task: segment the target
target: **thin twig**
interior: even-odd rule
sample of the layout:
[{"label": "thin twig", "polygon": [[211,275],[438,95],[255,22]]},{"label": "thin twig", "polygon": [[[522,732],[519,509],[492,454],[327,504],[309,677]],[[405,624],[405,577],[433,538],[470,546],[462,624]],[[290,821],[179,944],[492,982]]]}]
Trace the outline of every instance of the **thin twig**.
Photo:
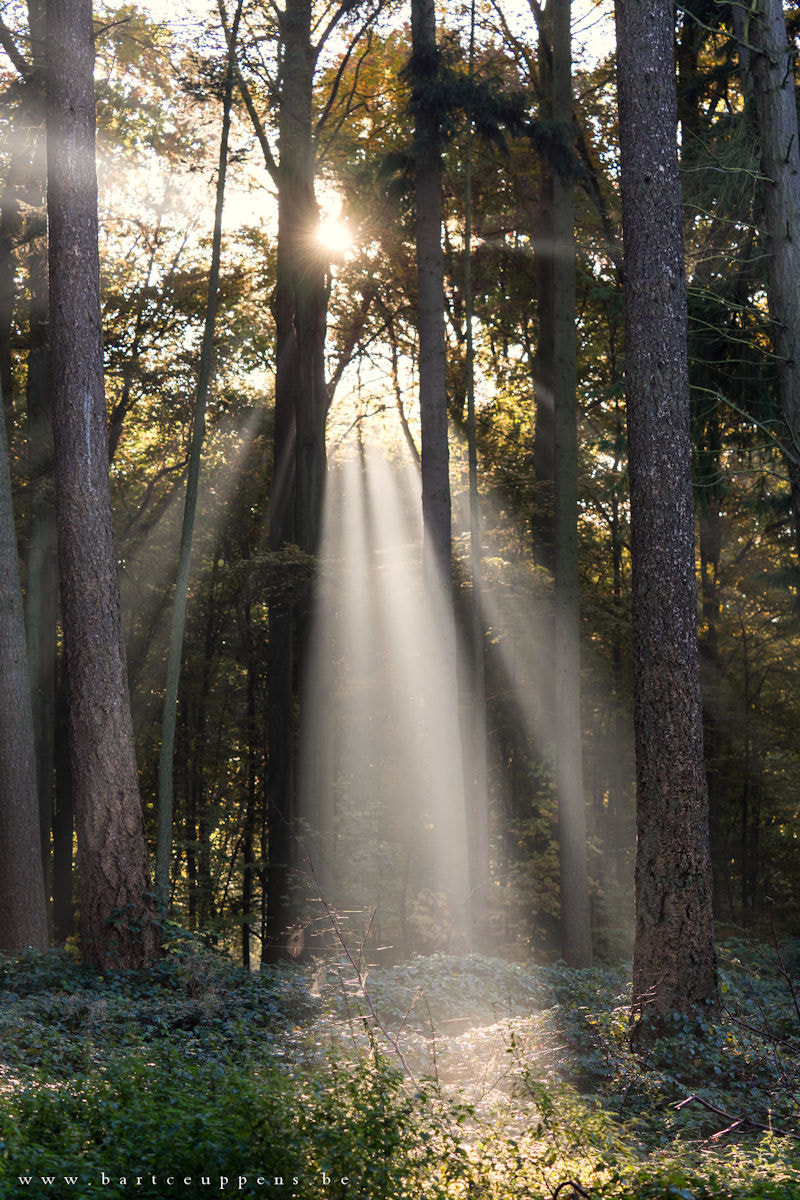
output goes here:
[{"label": "thin twig", "polygon": [[800,1022],[800,1002],[793,982],[785,966],[774,922],[774,900],[768,897],[767,902],[770,906],[770,924],[780,972],[788,984],[794,1005],[795,1010]]},{"label": "thin twig", "polygon": [[729,1128],[720,1131],[711,1137],[716,1138],[721,1137],[731,1129],[745,1124],[775,1134],[792,1138],[800,1141],[800,1134],[757,1121],[748,1115],[737,1117],[714,1105],[695,1094],[672,1106],[676,1112],[694,1101],[729,1123]]},{"label": "thin twig", "polygon": [[433,1077],[437,1085],[440,1086],[437,1051],[436,1032],[429,1003],[426,995],[423,990],[422,996],[427,1012],[431,1030],[431,1049],[433,1072]]},{"label": "thin twig", "polygon": [[366,986],[366,978],[360,966],[353,957],[342,932],[338,917],[329,905],[323,893],[311,859],[308,853],[304,851],[304,857],[322,903],[332,927],[336,938],[351,966],[355,972],[360,993],[367,1005],[374,1022],[393,1050],[402,1066],[405,1073],[415,1085],[417,1081],[396,1039],[391,1035],[379,1016]]},{"label": "thin twig", "polygon": [[794,1054],[800,1054],[800,1047],[774,1034],[771,1030],[754,1025],[734,1016],[728,1012],[728,1017],[734,1024],[759,1036],[772,1043],[783,1047]]}]

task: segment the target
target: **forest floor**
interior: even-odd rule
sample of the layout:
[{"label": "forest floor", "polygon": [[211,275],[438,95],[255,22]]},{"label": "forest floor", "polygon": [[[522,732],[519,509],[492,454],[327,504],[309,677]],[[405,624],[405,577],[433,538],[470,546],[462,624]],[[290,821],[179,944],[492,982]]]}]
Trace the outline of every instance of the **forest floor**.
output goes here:
[{"label": "forest floor", "polygon": [[151,972],[100,977],[64,951],[0,961],[0,1196],[53,1200],[145,1196],[159,1200],[233,1194],[287,1200],[497,1200],[589,1197],[593,1200],[800,1200],[800,1015],[792,982],[800,972],[800,942],[776,948],[739,941],[719,948],[724,1011],[715,1023],[676,1016],[675,1029],[644,1056],[631,1053],[627,1041],[628,966],[576,970],[479,957],[421,956],[399,966],[356,970],[344,955],[302,966],[269,967],[249,974],[188,938],[176,938],[167,957]]}]

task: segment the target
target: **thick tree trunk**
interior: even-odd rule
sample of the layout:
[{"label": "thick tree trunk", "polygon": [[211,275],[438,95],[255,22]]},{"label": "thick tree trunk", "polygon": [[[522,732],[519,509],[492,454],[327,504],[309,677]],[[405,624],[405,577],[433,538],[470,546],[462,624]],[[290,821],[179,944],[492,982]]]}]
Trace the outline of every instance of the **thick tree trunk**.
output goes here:
[{"label": "thick tree trunk", "polygon": [[[319,213],[314,190],[315,156],[312,129],[312,104],[316,50],[312,43],[312,0],[288,0],[281,22],[283,53],[279,143],[279,242],[275,305],[279,378],[276,382],[276,426],[280,422],[280,445],[276,428],[276,475],[275,538],[288,541],[288,503],[283,475],[294,476],[294,542],[308,554],[316,553],[320,532],[325,472],[325,431],[328,403],[324,358],[327,300],[323,254],[315,239]],[[285,460],[294,457],[294,471],[285,468]]]},{"label": "thick tree trunk", "polygon": [[773,328],[774,349],[778,359],[778,388],[786,427],[786,451],[791,492],[796,555],[800,561],[800,154],[795,77],[795,47],[788,38],[782,0],[760,0],[745,9],[734,0],[732,6],[736,31],[742,43],[742,68],[749,62],[756,105],[761,146],[761,171],[766,180],[764,187],[764,216],[769,250],[768,273],[768,299]]},{"label": "thick tree trunk", "polygon": [[[276,326],[276,381],[273,475],[270,503],[270,547],[277,551],[292,543],[314,555],[319,539],[325,469],[325,425],[328,403],[324,372],[324,347],[327,300],[321,260],[313,239],[319,216],[314,191],[315,161],[312,131],[313,80],[316,58],[311,39],[311,0],[288,0],[281,21],[283,53],[279,114],[278,237],[276,284],[273,304]],[[290,888],[297,868],[297,730],[294,715],[296,694],[301,676],[308,599],[303,588],[294,596],[294,582],[287,578],[276,588],[270,605],[268,664],[268,762],[267,813],[269,859],[266,958],[279,957],[294,915]]]},{"label": "thick tree trunk", "polygon": [[48,68],[48,210],[50,230],[50,324],[54,394],[54,436],[57,513],[69,732],[78,843],[82,948],[86,961],[102,968],[135,968],[152,961],[158,949],[159,932],[151,897],[143,816],[139,795],[125,659],[121,634],[118,578],[113,544],[103,374],[97,217],[92,14],[90,0],[49,0],[47,18]]},{"label": "thick tree trunk", "polygon": [[[553,385],[555,445],[555,712],[557,784],[558,798],[562,952],[568,965],[585,966],[591,961],[591,937],[586,848],[586,818],[583,782],[581,706],[580,634],[578,553],[576,349],[575,320],[574,179],[555,172],[553,178]],[[570,0],[557,0],[554,10],[553,31],[553,121],[569,148],[573,143]]]},{"label": "thick tree trunk", "polygon": [[34,741],[22,598],[21,594],[4,418],[0,409],[0,678],[2,682],[0,689],[0,952],[17,953],[29,945],[41,950],[47,946],[47,921],[39,830]]},{"label": "thick tree trunk", "polygon": [[690,470],[689,403],[681,196],[677,155],[673,7],[667,0],[619,0],[617,5],[618,77],[625,267],[626,356],[631,517],[634,714],[637,766],[636,922],[633,973],[633,1012],[636,1036],[644,1041],[669,1023],[674,1011],[713,1010],[718,1002],[711,904],[712,890],[698,658],[693,500]]}]

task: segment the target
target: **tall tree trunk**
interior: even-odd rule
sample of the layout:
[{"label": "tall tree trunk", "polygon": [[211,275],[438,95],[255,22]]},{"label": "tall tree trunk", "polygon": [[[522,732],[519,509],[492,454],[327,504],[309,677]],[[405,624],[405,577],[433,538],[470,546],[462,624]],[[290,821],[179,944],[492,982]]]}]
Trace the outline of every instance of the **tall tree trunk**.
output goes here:
[{"label": "tall tree trunk", "polygon": [[[533,547],[536,564],[552,572],[555,565],[555,525],[554,502],[555,472],[554,351],[554,185],[552,167],[544,158],[540,164],[540,198],[536,213],[536,224],[533,234],[535,257],[535,278],[538,333],[533,367],[535,410],[533,465],[535,481],[535,501],[532,516]],[[541,12],[538,51],[539,93],[539,112],[544,121],[551,121],[553,104],[552,49],[547,36],[552,30],[552,8],[555,0],[547,0]]]},{"label": "tall tree trunk", "polygon": [[[490,888],[490,847],[488,797],[488,750],[485,669],[485,628],[480,596],[482,567],[481,530],[478,482],[477,430],[475,396],[475,361],[473,319],[472,234],[472,165],[473,137],[472,118],[468,117],[466,136],[465,167],[464,295],[470,546],[472,589],[470,616],[472,667],[465,706],[470,722],[469,736],[464,747],[465,781],[470,869],[469,874],[472,926],[477,946],[488,949],[488,908]],[[476,0],[470,0],[469,79],[474,79]]]},{"label": "tall tree trunk", "polygon": [[223,212],[235,67],[236,44],[242,4],[239,0],[233,20],[229,45],[223,104],[211,260],[194,417],[194,425],[189,464],[167,664],[162,723],[162,738],[159,761],[158,828],[156,863],[156,887],[159,901],[164,908],[168,908],[173,816],[173,766],[178,694],[188,594],[189,579],[207,401],[213,369],[214,334],[218,301]]},{"label": "tall tree trunk", "polygon": [[633,984],[634,1036],[644,1042],[668,1025],[675,1011],[714,1010],[718,1001],[711,900],[712,889],[698,657],[693,503],[690,463],[686,293],[683,258],[681,189],[678,172],[673,7],[667,0],[619,0],[616,9],[625,274],[626,355],[631,516],[634,718],[637,766],[637,851],[635,893],[636,909]]},{"label": "tall tree trunk", "polygon": [[[761,146],[761,171],[767,182],[764,186],[765,223],[769,250],[768,271],[768,300],[773,329],[773,342],[778,361],[778,389],[786,426],[786,453],[791,492],[795,550],[800,561],[800,154],[795,77],[795,47],[788,37],[782,0],[759,0],[746,9],[740,3],[732,3],[734,25],[741,44],[742,67],[749,63],[756,105]],[[800,586],[796,600],[800,606]]]},{"label": "tall tree trunk", "polygon": [[720,604],[718,575],[722,545],[720,481],[722,476],[718,404],[710,389],[703,389],[697,407],[695,440],[700,572],[700,600],[703,629],[699,641],[700,664],[704,714],[704,746],[709,799],[709,825],[713,880],[713,904],[715,915],[720,917],[728,868],[728,857],[722,816],[727,802],[728,782],[725,766],[730,754],[730,732],[726,727],[721,681],[722,669],[719,653],[718,627],[720,616]]},{"label": "tall tree trunk", "polygon": [[431,793],[434,804],[434,867],[437,885],[449,898],[455,927],[466,936],[470,927],[468,860],[463,764],[458,717],[455,626],[451,589],[451,525],[444,305],[444,267],[442,245],[442,205],[441,112],[431,98],[439,72],[439,52],[436,41],[434,0],[411,0],[412,38],[411,74],[414,121],[416,262],[418,298],[419,380],[424,571],[428,606],[436,624],[429,675],[430,719],[440,726],[438,745],[430,757]]},{"label": "tall tree trunk", "polygon": [[[312,122],[313,83],[318,49],[312,43],[312,0],[287,0],[281,21],[283,55],[280,92],[278,190],[278,241],[276,283],[273,305],[276,327],[276,376],[273,478],[270,502],[270,546],[277,551],[293,543],[310,556],[316,554],[320,535],[326,463],[325,430],[329,401],[324,362],[327,304],[324,264],[313,237],[320,218],[314,188],[316,166]],[[310,585],[287,578],[275,590],[269,612],[267,821],[269,854],[266,959],[282,955],[286,932],[294,920],[292,885],[297,866],[298,803],[297,788],[297,731],[294,710],[304,711],[301,694],[310,607]],[[317,815],[309,810],[302,815],[314,825]]]},{"label": "tall tree trunk", "polygon": [[53,822],[52,895],[53,935],[56,943],[62,943],[74,933],[73,884],[73,847],[74,821],[72,783],[69,753],[65,689],[63,677],[58,680],[56,698],[54,743],[55,793]]},{"label": "tall tree trunk", "polygon": [[[555,552],[554,573],[555,627],[555,710],[557,786],[558,796],[562,951],[567,964],[585,967],[591,960],[591,937],[586,848],[586,817],[583,784],[581,702],[579,587],[577,521],[577,434],[575,300],[574,178],[558,171],[553,173],[553,383],[555,438]],[[570,0],[555,0],[553,26],[553,122],[568,149],[573,143]]]},{"label": "tall tree trunk", "polygon": [[[610,777],[611,809],[609,826],[606,832],[606,844],[614,860],[614,872],[618,885],[627,882],[628,849],[633,843],[629,797],[630,778],[625,752],[628,731],[630,706],[625,695],[625,672],[623,666],[623,624],[627,627],[627,604],[623,602],[623,546],[620,495],[614,485],[611,500],[611,538],[614,615],[612,653],[613,703],[613,718],[610,748]],[[618,396],[615,402],[615,433],[614,478],[620,473],[621,456],[626,452],[624,433],[624,407]],[[617,383],[617,331],[615,320],[609,331],[611,381]]]},{"label": "tall tree trunk", "polygon": [[28,432],[28,461],[30,500],[27,575],[27,627],[37,765],[37,774],[43,859],[46,879],[53,814],[56,708],[58,594],[57,547],[53,485],[52,400],[48,324],[49,303],[46,210],[47,169],[45,71],[45,8],[41,0],[29,0],[28,7],[33,66],[27,85],[27,120],[32,158],[24,192],[29,214],[27,261],[28,270],[29,344],[26,392]]},{"label": "tall tree trunk", "polygon": [[35,755],[25,634],[4,417],[0,408],[0,681],[0,870],[0,952],[17,953],[29,945],[41,950],[47,946],[47,920],[39,830]]},{"label": "tall tree trunk", "polygon": [[[280,94],[278,192],[278,244],[273,312],[276,326],[276,373],[272,479],[270,499],[270,548],[276,552],[299,540],[296,529],[300,506],[297,496],[297,426],[302,380],[296,303],[297,279],[307,221],[314,206],[311,119],[314,64],[310,46],[311,0],[289,0],[281,19],[283,54]],[[281,579],[274,581],[269,613],[267,735],[269,753],[267,780],[268,873],[265,960],[282,957],[284,939],[293,919],[291,884],[297,864],[296,723],[294,719],[296,663],[293,581],[281,569]]]},{"label": "tall tree trunk", "polygon": [[435,565],[443,579],[449,579],[451,571],[451,508],[446,390],[446,352],[444,306],[444,264],[442,248],[442,179],[440,113],[430,99],[431,87],[438,77],[439,53],[436,42],[435,11],[432,0],[412,0],[412,102],[415,120],[415,190],[419,357],[419,394],[421,433],[422,500],[426,554]]},{"label": "tall tree trunk", "polygon": [[0,388],[3,394],[3,411],[9,433],[12,429],[14,409],[14,378],[12,352],[12,334],[16,296],[16,247],[21,227],[20,207],[18,193],[19,153],[12,153],[6,184],[0,197]]},{"label": "tall tree trunk", "polygon": [[96,185],[92,14],[90,0],[49,0],[47,16],[48,80],[48,208],[50,235],[50,325],[54,395],[54,437],[57,514],[69,732],[78,843],[82,950],[86,961],[101,968],[137,968],[153,960],[159,946],[159,931],[151,896],[143,815],[139,793],[125,658],[121,633],[118,580],[113,542],[103,372]]},{"label": "tall tree trunk", "polygon": [[244,648],[247,665],[247,793],[243,839],[242,930],[242,967],[249,971],[251,963],[251,934],[254,912],[254,890],[255,872],[254,857],[257,785],[257,723],[256,700],[256,671],[254,651],[252,617],[250,601],[246,598],[243,604],[242,619],[244,638]]}]

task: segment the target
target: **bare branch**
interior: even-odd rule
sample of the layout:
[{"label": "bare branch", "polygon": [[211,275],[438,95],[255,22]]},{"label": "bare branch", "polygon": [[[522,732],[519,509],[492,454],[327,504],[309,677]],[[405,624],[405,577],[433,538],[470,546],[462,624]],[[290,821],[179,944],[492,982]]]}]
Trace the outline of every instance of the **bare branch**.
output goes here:
[{"label": "bare branch", "polygon": [[[267,170],[274,183],[277,185],[279,172],[278,165],[274,155],[262,121],[256,109],[249,87],[242,73],[237,56],[234,54],[232,58],[237,86],[251,121],[254,132],[261,148]],[[231,33],[225,8],[224,0],[217,0],[217,6],[220,20],[230,55],[231,53]]]},{"label": "bare branch", "polygon": [[359,309],[353,318],[342,348],[337,358],[336,364],[327,384],[329,403],[331,402],[336,388],[346,368],[352,360],[353,353],[365,325],[369,310],[376,295],[377,289],[373,284],[365,289]]},{"label": "bare branch", "polygon": [[[365,1000],[376,1027],[383,1035],[396,1055],[405,1073],[412,1083],[417,1082],[396,1039],[389,1032],[379,1016],[366,986],[366,976],[360,964],[354,957],[344,937],[337,915],[330,907],[323,893],[311,859],[308,853],[304,851],[304,857],[320,898],[337,940],[356,975],[360,995]],[[363,942],[359,955],[363,949]]]},{"label": "bare branch", "polygon": [[686,1106],[692,1103],[697,1103],[729,1123],[727,1127],[712,1135],[712,1139],[717,1139],[734,1129],[746,1124],[761,1130],[800,1141],[800,1134],[757,1121],[747,1115],[738,1117],[734,1115],[694,1094],[673,1106],[675,1111],[679,1111]]},{"label": "bare branch", "polygon": [[[322,129],[335,103],[344,73],[356,46],[362,37],[369,29],[370,20],[361,25],[361,27],[351,42],[339,65],[323,111],[318,120],[315,127],[315,134],[318,135]],[[372,34],[369,30],[366,46],[357,64],[353,86],[348,102],[351,100],[357,84],[360,67],[371,50],[372,42]]]},{"label": "bare branch", "polygon": [[93,31],[93,40],[96,41],[108,31],[123,25],[129,24],[132,18],[129,16],[119,20],[96,26]]},{"label": "bare branch", "polygon": [[[334,13],[322,33],[319,40],[314,48],[314,57],[316,61],[329,38],[341,20],[357,7],[358,0],[342,0],[342,2]],[[375,6],[369,13],[364,23],[365,27],[375,19],[384,7],[386,0],[378,0]]]},{"label": "bare branch", "polygon": [[785,966],[780,945],[777,934],[774,921],[774,900],[768,897],[766,899],[770,906],[770,924],[780,972],[788,985],[798,1019],[800,1022],[800,1004],[795,986],[792,979]]},{"label": "bare branch", "polygon": [[11,31],[0,16],[0,45],[23,80],[27,82],[31,73],[31,67],[20,50]]}]

